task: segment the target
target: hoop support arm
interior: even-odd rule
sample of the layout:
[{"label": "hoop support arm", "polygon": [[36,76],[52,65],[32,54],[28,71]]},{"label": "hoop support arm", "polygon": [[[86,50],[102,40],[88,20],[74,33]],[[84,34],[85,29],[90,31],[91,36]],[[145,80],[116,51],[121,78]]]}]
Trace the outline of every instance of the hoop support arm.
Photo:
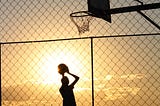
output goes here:
[{"label": "hoop support arm", "polygon": [[131,6],[127,7],[116,8],[110,9],[110,13],[113,14],[123,13],[128,12],[139,11],[144,10],[155,9],[160,8],[160,3],[155,3],[151,4],[147,4],[135,6]]}]

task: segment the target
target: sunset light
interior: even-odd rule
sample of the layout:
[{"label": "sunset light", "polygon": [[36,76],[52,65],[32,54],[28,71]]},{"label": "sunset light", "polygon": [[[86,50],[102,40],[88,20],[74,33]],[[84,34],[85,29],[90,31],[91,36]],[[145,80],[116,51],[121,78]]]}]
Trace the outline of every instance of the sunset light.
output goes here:
[{"label": "sunset light", "polygon": [[[57,66],[61,63],[62,63],[66,64],[69,68],[70,72],[76,73],[80,73],[79,72],[83,66],[82,65],[78,59],[73,53],[68,51],[69,52],[65,52],[63,51],[59,53],[54,52],[56,53],[54,53],[49,55],[49,54],[44,56],[41,60],[40,63],[42,63],[38,66],[40,67],[39,75],[41,75],[40,79],[38,80],[42,80],[42,83],[47,84],[60,84],[61,82],[61,76],[58,72],[58,70]],[[81,68],[78,68],[79,67]]]}]

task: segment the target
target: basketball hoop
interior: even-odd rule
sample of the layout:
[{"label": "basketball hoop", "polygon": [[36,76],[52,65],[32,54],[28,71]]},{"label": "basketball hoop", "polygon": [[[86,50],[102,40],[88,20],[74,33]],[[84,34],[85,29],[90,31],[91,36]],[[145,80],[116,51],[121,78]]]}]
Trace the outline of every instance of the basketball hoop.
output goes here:
[{"label": "basketball hoop", "polygon": [[79,34],[79,35],[84,33],[88,31],[89,31],[89,24],[90,22],[93,18],[93,16],[91,15],[92,14],[87,11],[80,11],[78,12],[74,12],[70,14],[71,21],[75,24],[78,30]]}]

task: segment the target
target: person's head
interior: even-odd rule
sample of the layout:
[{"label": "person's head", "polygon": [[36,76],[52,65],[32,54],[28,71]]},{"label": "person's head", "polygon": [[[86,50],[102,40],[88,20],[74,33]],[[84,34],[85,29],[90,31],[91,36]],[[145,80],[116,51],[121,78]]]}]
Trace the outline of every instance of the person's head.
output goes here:
[{"label": "person's head", "polygon": [[64,76],[63,76],[61,80],[63,86],[64,85],[68,85],[69,84],[69,80],[68,77]]},{"label": "person's head", "polygon": [[68,66],[62,63],[63,64],[59,64],[58,67],[58,72],[62,75],[64,75],[65,72],[69,72]]}]

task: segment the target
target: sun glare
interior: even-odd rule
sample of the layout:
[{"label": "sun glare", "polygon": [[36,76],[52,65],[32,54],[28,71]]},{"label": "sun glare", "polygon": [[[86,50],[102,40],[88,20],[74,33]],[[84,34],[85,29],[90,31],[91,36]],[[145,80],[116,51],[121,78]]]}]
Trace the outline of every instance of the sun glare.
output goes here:
[{"label": "sun glare", "polygon": [[41,68],[40,71],[41,69],[40,74],[40,78],[39,78],[43,84],[61,84],[61,76],[58,72],[57,68],[58,64],[63,63],[65,63],[69,68],[70,72],[72,72],[76,74],[79,73],[80,69],[77,69],[76,65],[79,65],[77,66],[82,67],[80,63],[80,62],[76,56],[75,56],[70,52],[61,52],[59,53],[54,53],[49,55],[49,54],[44,56],[42,59],[40,67]]}]

